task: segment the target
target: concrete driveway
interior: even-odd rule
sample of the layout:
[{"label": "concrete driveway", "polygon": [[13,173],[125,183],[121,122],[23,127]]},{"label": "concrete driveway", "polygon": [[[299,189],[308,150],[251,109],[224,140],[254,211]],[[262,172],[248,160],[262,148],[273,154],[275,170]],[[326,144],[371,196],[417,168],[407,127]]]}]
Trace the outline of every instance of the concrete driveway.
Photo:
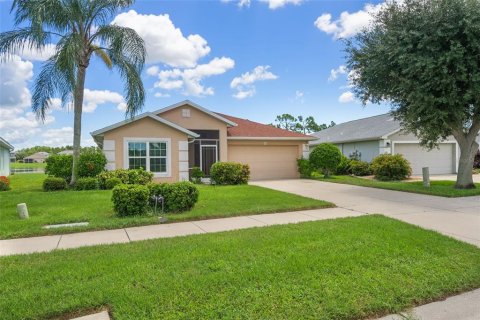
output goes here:
[{"label": "concrete driveway", "polygon": [[429,229],[437,231],[444,234],[475,245],[480,247],[480,196],[457,198],[447,198],[387,190],[302,179],[296,180],[260,181],[252,182],[251,184],[288,192],[312,198],[326,200],[334,203],[339,207],[363,213],[378,213]]}]

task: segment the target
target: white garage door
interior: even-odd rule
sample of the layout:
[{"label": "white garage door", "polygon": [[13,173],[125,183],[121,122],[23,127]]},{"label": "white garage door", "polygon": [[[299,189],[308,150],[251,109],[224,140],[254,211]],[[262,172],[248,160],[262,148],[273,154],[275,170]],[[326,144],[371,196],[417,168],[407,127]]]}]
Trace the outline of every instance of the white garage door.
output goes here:
[{"label": "white garage door", "polygon": [[434,148],[433,150],[429,151],[422,148],[419,144],[407,143],[395,143],[394,148],[394,154],[401,154],[411,163],[413,174],[422,174],[422,167],[429,167],[430,174],[446,174],[455,173],[455,143],[444,143],[439,145],[439,149]]},{"label": "white garage door", "polygon": [[241,145],[230,145],[228,148],[228,157],[229,161],[244,163],[250,165],[251,176],[251,180],[283,179],[292,178],[298,178],[297,162],[299,146],[263,146]]}]

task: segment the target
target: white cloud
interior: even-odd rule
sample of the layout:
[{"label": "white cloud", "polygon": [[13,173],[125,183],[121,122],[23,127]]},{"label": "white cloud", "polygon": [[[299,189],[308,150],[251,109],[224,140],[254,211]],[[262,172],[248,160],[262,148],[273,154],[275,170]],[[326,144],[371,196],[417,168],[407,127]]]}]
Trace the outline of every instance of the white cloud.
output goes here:
[{"label": "white cloud", "polygon": [[42,133],[41,135],[43,139],[43,144],[49,146],[59,146],[72,145],[73,141],[73,127],[63,127],[59,129],[49,129]]},{"label": "white cloud", "polygon": [[274,10],[286,6],[284,5],[291,4],[295,5],[299,5],[305,0],[260,0],[260,2],[264,2],[268,3],[270,9]]},{"label": "white cloud", "polygon": [[295,95],[295,100],[301,103],[302,105],[305,101],[304,96],[304,92],[300,91],[301,90],[296,90]]},{"label": "white cloud", "polygon": [[23,60],[18,56],[11,56],[9,60],[0,64],[0,135],[11,143],[16,144],[23,143],[40,132],[40,127],[44,124],[48,124],[54,122],[54,117],[47,113],[44,123],[37,119],[35,114],[30,111],[31,103],[31,94],[28,88],[28,82],[33,78],[33,63]]},{"label": "white cloud", "polygon": [[350,91],[346,91],[339,96],[338,101],[341,103],[346,103],[353,102],[355,99],[354,94]]},{"label": "white cloud", "polygon": [[121,109],[126,109],[126,104],[124,103],[124,99],[122,95],[118,93],[107,90],[95,90],[85,89],[84,93],[84,97],[83,112],[89,113],[94,112],[99,105],[107,103],[112,103],[117,104],[117,110],[125,111]]},{"label": "white cloud", "polygon": [[157,92],[154,95],[154,97],[159,98],[165,98],[170,97],[170,94],[167,93]]},{"label": "white cloud", "polygon": [[258,66],[254,68],[251,72],[247,72],[238,77],[235,77],[231,82],[230,87],[238,91],[232,96],[238,99],[243,99],[248,97],[252,97],[256,91],[254,84],[256,81],[274,80],[279,77],[267,70],[271,67],[267,65],[268,66]]},{"label": "white cloud", "polygon": [[154,87],[166,90],[181,90],[184,95],[191,96],[205,96],[214,94],[214,89],[211,87],[205,87],[202,83],[203,79],[216,75],[220,75],[233,68],[235,64],[233,59],[225,57],[211,59],[209,63],[197,65],[195,68],[181,69],[177,68],[173,69],[158,71],[157,75],[159,79],[154,85]]},{"label": "white cloud", "polygon": [[[269,9],[274,10],[283,7],[288,4],[299,5],[303,2],[305,1],[303,0],[259,0],[259,2],[267,3],[269,7]],[[226,3],[233,2],[237,2],[237,6],[241,8],[246,7],[250,7],[250,5],[252,1],[250,0],[239,0],[237,1],[233,0],[221,0],[221,1]]]},{"label": "white cloud", "polygon": [[331,69],[329,78],[328,79],[329,82],[333,81],[337,79],[339,75],[344,74],[348,71],[347,70],[346,66],[342,65],[341,65],[336,69]]},{"label": "white cloud", "polygon": [[208,54],[211,50],[204,38],[197,34],[184,36],[180,28],[175,27],[168,14],[160,15],[145,15],[139,14],[133,10],[117,15],[112,23],[134,29],[144,39],[147,52],[147,63],[163,63],[175,67],[184,67],[191,68],[196,66],[198,60]]},{"label": "white cloud", "polygon": [[317,18],[314,24],[318,29],[332,36],[336,39],[343,38],[348,38],[355,35],[363,29],[368,27],[372,20],[372,15],[379,12],[385,5],[385,3],[381,3],[376,5],[366,4],[363,9],[352,13],[345,11],[341,13],[339,18],[335,20],[332,20],[332,15],[328,13],[323,14]]},{"label": "white cloud", "polygon": [[19,56],[20,56],[24,59],[32,61],[44,61],[46,60],[55,54],[55,50],[56,48],[55,44],[47,44],[40,50],[38,50],[34,48],[30,48],[26,46],[23,51],[19,52]]},{"label": "white cloud", "polygon": [[148,75],[153,76],[157,75],[159,71],[160,70],[158,66],[153,66],[149,67],[146,71],[146,72]]}]

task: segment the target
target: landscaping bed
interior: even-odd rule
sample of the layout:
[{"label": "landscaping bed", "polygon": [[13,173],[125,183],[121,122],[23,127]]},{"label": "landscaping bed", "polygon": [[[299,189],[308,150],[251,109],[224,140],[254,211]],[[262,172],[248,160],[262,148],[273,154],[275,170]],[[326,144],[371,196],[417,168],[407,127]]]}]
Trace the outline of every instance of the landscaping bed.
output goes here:
[{"label": "landscaping bed", "polygon": [[[111,200],[112,190],[65,191],[47,192],[42,192],[42,182],[47,176],[43,174],[24,174],[11,176],[11,191],[0,192],[0,239],[92,230],[111,229],[142,225],[155,224],[159,222],[159,216],[151,214],[140,216],[118,217],[114,212]],[[312,209],[317,208],[332,207],[333,204],[326,202],[250,185],[226,186],[219,186],[199,185],[199,200],[191,211],[166,215],[171,222],[263,213]],[[73,228],[42,229],[47,225],[73,222],[89,222],[88,226]],[[27,220],[19,220],[16,211],[16,204],[26,202],[31,217]]]},{"label": "landscaping bed", "polygon": [[381,181],[350,176],[342,175],[325,178],[318,173],[313,179],[320,181],[354,185],[360,186],[376,188],[424,194],[446,197],[463,197],[480,195],[480,183],[476,183],[476,189],[454,189],[455,181],[431,181],[429,188],[424,187],[422,181]]},{"label": "landscaping bed", "polygon": [[0,257],[0,282],[2,319],[32,319],[61,317],[66,314],[107,307],[114,319],[299,319],[362,319],[392,313],[458,293],[480,287],[480,250],[474,246],[383,216],[374,215],[363,217],[321,221],[175,238],[153,240],[124,244],[92,247],[20,256]]}]

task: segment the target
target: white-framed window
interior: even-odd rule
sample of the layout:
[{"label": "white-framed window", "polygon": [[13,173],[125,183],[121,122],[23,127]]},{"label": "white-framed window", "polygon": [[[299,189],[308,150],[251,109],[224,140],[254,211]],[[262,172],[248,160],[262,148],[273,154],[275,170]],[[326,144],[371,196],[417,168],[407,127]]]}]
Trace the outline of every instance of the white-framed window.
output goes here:
[{"label": "white-framed window", "polygon": [[187,118],[191,117],[190,116],[190,109],[182,109],[182,117]]},{"label": "white-framed window", "polygon": [[156,176],[170,176],[170,139],[152,138],[125,138],[125,151],[124,168],[129,169],[134,169],[143,168],[148,171],[152,172]]}]

